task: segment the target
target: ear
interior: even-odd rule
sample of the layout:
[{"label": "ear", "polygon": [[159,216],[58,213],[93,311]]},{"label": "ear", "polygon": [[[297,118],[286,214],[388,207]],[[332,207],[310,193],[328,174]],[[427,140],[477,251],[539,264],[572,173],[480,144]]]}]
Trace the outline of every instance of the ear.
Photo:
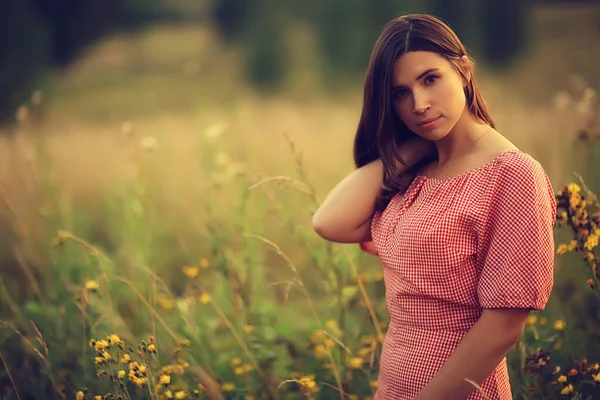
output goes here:
[{"label": "ear", "polygon": [[467,55],[463,55],[460,59],[460,64],[464,72],[465,79],[467,79],[462,84],[466,87],[471,80],[472,78],[472,70],[470,61]]}]

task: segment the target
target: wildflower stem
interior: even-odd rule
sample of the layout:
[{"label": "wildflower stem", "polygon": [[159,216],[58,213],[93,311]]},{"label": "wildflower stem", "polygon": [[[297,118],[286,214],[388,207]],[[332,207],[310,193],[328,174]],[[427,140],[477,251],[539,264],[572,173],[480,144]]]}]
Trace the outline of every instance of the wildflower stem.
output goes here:
[{"label": "wildflower stem", "polygon": [[[259,240],[271,247],[277,254],[285,260],[288,266],[296,276],[296,281],[301,291],[305,296],[315,319],[320,329],[322,330],[322,323],[318,315],[318,313],[310,295],[303,282],[300,274],[292,261],[281,249],[278,245],[266,238],[258,235],[250,234],[244,234],[244,236],[254,238]],[[337,384],[340,391],[340,398],[343,400],[343,388],[340,375],[340,372],[328,346],[325,346],[327,354],[328,355]]]},{"label": "wildflower stem", "polygon": [[21,398],[18,391],[17,386],[14,381],[9,368],[1,352],[0,353],[0,359],[2,362],[6,370],[8,376],[13,386],[14,391],[15,389],[15,394],[18,400],[21,400]]}]

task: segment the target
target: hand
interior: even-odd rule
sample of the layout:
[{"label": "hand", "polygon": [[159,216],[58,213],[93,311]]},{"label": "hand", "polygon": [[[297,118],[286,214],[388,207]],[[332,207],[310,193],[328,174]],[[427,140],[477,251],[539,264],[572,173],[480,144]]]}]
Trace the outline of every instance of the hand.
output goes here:
[{"label": "hand", "polygon": [[434,142],[427,140],[415,135],[400,146],[400,155],[407,164],[408,168],[412,167],[419,162],[426,159],[433,159],[437,154],[437,147]]},{"label": "hand", "polygon": [[369,254],[376,255],[378,255],[378,253],[373,242],[371,241],[367,242],[361,242],[359,243],[361,250]]}]

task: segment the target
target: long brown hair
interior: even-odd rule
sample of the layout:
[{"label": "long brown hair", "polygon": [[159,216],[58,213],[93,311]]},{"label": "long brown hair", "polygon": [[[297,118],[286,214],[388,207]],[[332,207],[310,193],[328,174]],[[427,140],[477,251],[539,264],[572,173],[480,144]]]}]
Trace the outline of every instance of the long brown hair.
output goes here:
[{"label": "long brown hair", "polygon": [[354,160],[357,168],[381,157],[384,170],[382,190],[376,205],[377,210],[383,210],[396,193],[403,192],[414,178],[416,169],[428,160],[424,159],[403,173],[399,173],[400,169],[399,163],[405,164],[399,153],[399,147],[415,134],[406,127],[398,117],[393,108],[391,90],[393,84],[392,77],[394,62],[402,55],[411,51],[430,51],[441,55],[451,62],[467,83],[465,88],[466,106],[473,116],[480,121],[494,127],[494,123],[490,115],[479,88],[472,74],[468,75],[460,65],[461,56],[467,56],[472,67],[475,63],[467,54],[465,47],[450,26],[436,17],[425,14],[408,14],[395,19],[386,24],[375,44],[371,55],[364,82],[364,94],[362,111],[354,142]]}]

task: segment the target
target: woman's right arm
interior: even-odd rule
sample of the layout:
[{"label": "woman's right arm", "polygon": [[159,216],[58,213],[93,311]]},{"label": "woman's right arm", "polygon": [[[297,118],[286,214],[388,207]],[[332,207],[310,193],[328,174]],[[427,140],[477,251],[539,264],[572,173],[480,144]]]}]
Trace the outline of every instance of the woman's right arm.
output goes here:
[{"label": "woman's right arm", "polygon": [[[380,158],[355,170],[343,179],[328,195],[322,204],[313,216],[312,221],[315,232],[320,236],[329,241],[341,243],[354,243],[367,242],[371,240],[371,220],[375,210],[375,203],[381,191],[383,176],[383,166]],[[435,147],[431,142],[418,138],[405,143],[401,150],[401,155],[409,167],[430,153]]]},{"label": "woman's right arm", "polygon": [[355,170],[343,179],[339,184],[335,186],[312,217],[313,228],[318,235],[327,240],[342,243],[357,243],[371,240],[370,230],[372,217],[376,200],[381,190],[382,185],[383,169],[381,160],[378,159]]}]

